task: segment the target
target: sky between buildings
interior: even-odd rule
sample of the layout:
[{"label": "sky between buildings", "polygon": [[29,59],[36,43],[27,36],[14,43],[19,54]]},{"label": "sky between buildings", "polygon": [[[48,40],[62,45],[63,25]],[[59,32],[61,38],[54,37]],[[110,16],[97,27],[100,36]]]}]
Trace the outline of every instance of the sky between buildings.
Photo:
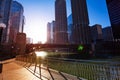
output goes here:
[{"label": "sky between buildings", "polygon": [[[52,22],[52,20],[55,20],[55,7],[54,9],[55,4],[55,0],[15,0],[21,3],[23,5],[24,9],[25,21],[24,31],[27,35],[27,37],[29,37],[33,38],[34,43],[39,42],[37,41],[42,41],[44,43],[46,41],[47,25],[48,22]],[[110,26],[109,18],[108,13],[106,6],[106,1],[104,0],[87,0],[88,13],[89,13],[90,26],[96,24],[101,24],[102,26],[103,27]],[[67,4],[67,16],[69,16],[71,14],[70,1],[71,0],[66,0]]]}]

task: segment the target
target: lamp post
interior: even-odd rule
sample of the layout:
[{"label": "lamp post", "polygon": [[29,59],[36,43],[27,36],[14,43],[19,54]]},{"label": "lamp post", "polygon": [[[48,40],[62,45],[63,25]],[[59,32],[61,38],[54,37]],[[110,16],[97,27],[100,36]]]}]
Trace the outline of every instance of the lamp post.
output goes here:
[{"label": "lamp post", "polygon": [[[0,47],[1,47],[2,33],[4,28],[7,26],[4,23],[0,23]],[[0,73],[2,73],[2,65],[4,65],[2,64],[1,60],[0,60]],[[0,59],[2,59],[0,58]]]},{"label": "lamp post", "polygon": [[2,37],[3,29],[7,27],[6,26],[4,23],[0,23],[0,45],[1,43]]}]

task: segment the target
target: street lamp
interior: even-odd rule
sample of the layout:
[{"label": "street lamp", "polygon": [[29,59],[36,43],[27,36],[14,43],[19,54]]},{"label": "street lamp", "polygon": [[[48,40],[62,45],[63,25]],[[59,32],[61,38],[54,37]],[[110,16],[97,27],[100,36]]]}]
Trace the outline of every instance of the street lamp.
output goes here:
[{"label": "street lamp", "polygon": [[43,60],[46,56],[47,55],[46,52],[42,51],[37,51],[35,52],[36,56],[36,61],[34,73],[36,71],[37,63],[39,64],[39,68],[40,78],[41,80],[41,70],[42,58]]},{"label": "street lamp", "polygon": [[[2,35],[3,29],[7,26],[3,23],[0,23],[0,44],[1,46]],[[0,73],[2,73],[2,65],[3,65],[0,59]]]},{"label": "street lamp", "polygon": [[3,29],[7,27],[6,26],[4,23],[0,23],[0,42],[1,44],[2,37]]}]

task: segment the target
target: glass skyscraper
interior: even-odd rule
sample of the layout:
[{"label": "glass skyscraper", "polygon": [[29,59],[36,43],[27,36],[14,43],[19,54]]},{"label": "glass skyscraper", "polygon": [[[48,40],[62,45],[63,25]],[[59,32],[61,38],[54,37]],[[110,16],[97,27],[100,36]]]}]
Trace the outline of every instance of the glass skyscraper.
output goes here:
[{"label": "glass skyscraper", "polygon": [[55,3],[55,43],[58,44],[64,44],[68,43],[68,39],[67,26],[67,18],[66,5],[66,1],[64,0],[56,0]]},{"label": "glass skyscraper", "polygon": [[11,43],[16,41],[17,32],[18,34],[19,32],[22,33],[23,31],[24,18],[23,14],[24,10],[22,5],[18,2],[17,1],[13,1],[12,4],[10,12],[10,21],[9,19],[10,23],[10,28],[9,41]]},{"label": "glass skyscraper", "polygon": [[73,23],[72,34],[73,37],[72,38],[73,43],[76,44],[89,44],[91,40],[90,39],[90,31],[89,24],[88,13],[87,9],[86,0],[71,0],[72,14]]},{"label": "glass skyscraper", "polygon": [[113,35],[115,40],[120,40],[120,0],[106,0],[107,5],[108,9],[109,17],[110,15],[110,20],[112,28]]}]

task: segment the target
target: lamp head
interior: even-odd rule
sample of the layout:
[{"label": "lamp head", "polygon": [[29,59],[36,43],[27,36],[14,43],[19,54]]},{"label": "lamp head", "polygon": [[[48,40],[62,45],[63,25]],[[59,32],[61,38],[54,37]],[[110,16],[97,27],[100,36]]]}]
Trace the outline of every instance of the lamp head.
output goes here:
[{"label": "lamp head", "polygon": [[6,28],[6,24],[2,23],[0,23],[0,28]]}]

